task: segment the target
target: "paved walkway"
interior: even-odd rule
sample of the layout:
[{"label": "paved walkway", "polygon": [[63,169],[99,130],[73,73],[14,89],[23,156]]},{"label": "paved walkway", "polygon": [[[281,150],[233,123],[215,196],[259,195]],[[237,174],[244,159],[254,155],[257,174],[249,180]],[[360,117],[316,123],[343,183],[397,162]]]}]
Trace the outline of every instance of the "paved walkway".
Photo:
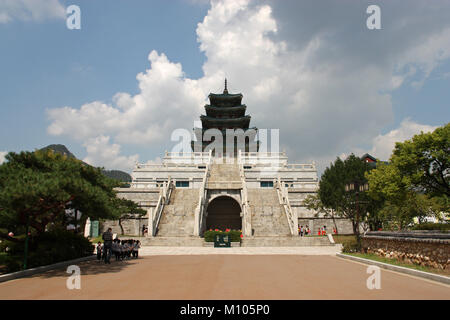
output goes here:
[{"label": "paved walkway", "polygon": [[381,290],[369,290],[366,285],[367,277],[367,265],[327,255],[283,255],[279,254],[265,255],[221,255],[154,255],[121,262],[112,261],[109,266],[97,261],[80,262],[81,274],[81,290],[69,290],[66,286],[68,275],[65,269],[52,271],[26,278],[0,283],[0,299],[186,299],[203,300],[214,299],[237,300],[260,299],[408,299],[450,299],[450,286],[381,269]]},{"label": "paved walkway", "polygon": [[326,246],[304,247],[239,247],[225,248],[203,247],[168,247],[146,246],[142,247],[138,253],[142,256],[167,255],[212,255],[210,254],[219,255],[225,254],[240,255],[319,255],[334,255],[337,253],[341,252],[341,245],[334,246]]}]

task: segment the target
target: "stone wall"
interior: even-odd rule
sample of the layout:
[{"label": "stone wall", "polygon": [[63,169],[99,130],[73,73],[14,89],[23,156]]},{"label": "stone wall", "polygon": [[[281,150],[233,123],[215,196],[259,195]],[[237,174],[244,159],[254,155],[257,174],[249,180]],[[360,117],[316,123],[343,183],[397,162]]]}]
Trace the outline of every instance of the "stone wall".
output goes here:
[{"label": "stone wall", "polygon": [[[121,222],[124,229],[124,234],[132,236],[142,236],[142,225],[148,226],[148,218],[135,218],[131,219],[125,219]],[[100,234],[107,230],[110,226],[112,229],[112,234],[116,234],[120,237],[121,233],[121,229],[119,225],[119,220],[107,220],[102,222],[100,226]]]},{"label": "stone wall", "polygon": [[305,227],[307,224],[311,230],[311,234],[317,234],[319,226],[320,227],[326,226],[327,233],[332,234],[334,226],[337,226],[338,234],[353,234],[352,223],[350,219],[340,218],[335,218],[334,221],[330,218],[299,218],[298,223],[299,227],[303,225]]},{"label": "stone wall", "polygon": [[436,268],[448,270],[450,263],[450,234],[420,231],[418,232],[368,232],[362,239],[362,247],[365,252],[388,258],[394,258],[409,263]]}]

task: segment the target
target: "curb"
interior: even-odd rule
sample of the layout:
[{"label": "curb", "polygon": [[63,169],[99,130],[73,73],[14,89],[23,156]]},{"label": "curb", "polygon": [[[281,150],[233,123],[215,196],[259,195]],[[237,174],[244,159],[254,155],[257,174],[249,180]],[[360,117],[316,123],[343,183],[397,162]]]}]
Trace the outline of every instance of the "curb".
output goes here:
[{"label": "curb", "polygon": [[380,267],[389,270],[411,275],[431,280],[450,285],[450,277],[412,269],[408,268],[389,264],[368,259],[352,256],[340,253],[336,253],[336,256],[342,258],[352,260],[363,263]]},{"label": "curb", "polygon": [[87,261],[96,258],[96,255],[94,255],[85,257],[57,263],[49,265],[43,266],[38,267],[16,272],[0,275],[0,283],[16,279],[41,273],[51,270],[63,267],[77,263]]}]

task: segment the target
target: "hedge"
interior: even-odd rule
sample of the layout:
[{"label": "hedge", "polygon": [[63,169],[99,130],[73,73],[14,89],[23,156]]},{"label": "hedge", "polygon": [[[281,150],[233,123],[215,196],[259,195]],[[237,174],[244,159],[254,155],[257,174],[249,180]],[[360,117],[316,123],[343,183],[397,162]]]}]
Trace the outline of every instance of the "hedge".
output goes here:
[{"label": "hedge", "polygon": [[433,230],[446,231],[450,231],[450,223],[422,223],[416,225],[411,228],[413,230]]},{"label": "hedge", "polygon": [[219,231],[213,230],[209,230],[204,232],[204,240],[207,242],[214,242],[216,235],[220,234],[225,235],[229,235],[229,238],[230,236],[232,242],[240,242],[241,238],[241,231],[237,230],[224,231],[218,230]]},{"label": "hedge", "polygon": [[[94,245],[86,238],[82,235],[74,233],[70,231],[60,230],[52,230],[35,237],[31,237],[29,243],[29,250],[27,267],[31,268],[79,258],[92,255],[94,251]],[[7,272],[14,272],[22,269],[24,254],[24,242],[17,243],[6,241],[1,245],[10,247],[4,260],[6,266]]]}]

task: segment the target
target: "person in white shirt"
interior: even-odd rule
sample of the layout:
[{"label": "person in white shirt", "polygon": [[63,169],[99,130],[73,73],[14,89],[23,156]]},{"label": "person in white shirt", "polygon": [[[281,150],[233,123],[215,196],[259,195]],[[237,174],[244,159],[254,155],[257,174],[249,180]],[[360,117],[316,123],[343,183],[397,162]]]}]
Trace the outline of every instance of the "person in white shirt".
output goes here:
[{"label": "person in white shirt", "polygon": [[140,242],[141,241],[137,240],[135,241],[134,242],[133,249],[132,254],[133,252],[133,258],[138,258],[138,252],[140,248]]}]

